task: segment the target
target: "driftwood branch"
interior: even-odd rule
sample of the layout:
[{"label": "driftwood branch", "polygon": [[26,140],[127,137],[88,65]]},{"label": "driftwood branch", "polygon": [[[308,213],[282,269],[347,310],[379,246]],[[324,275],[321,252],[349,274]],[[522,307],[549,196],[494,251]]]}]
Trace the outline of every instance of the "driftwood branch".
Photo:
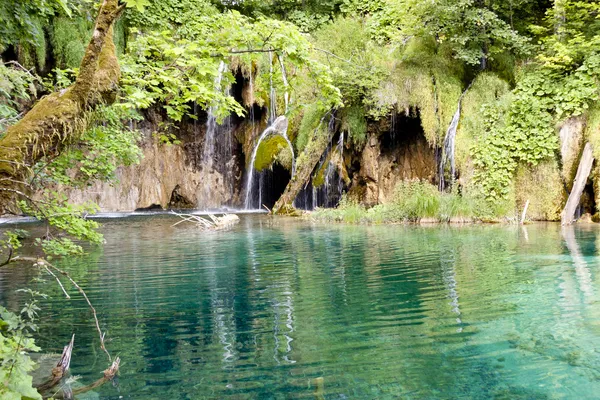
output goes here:
[{"label": "driftwood branch", "polygon": [[44,265],[45,270],[56,279],[57,282],[60,287],[65,295],[66,299],[70,299],[70,295],[68,294],[59,278],[46,266]]},{"label": "driftwood branch", "polygon": [[221,216],[217,216],[213,214],[208,214],[208,219],[201,216],[188,214],[181,214],[173,212],[174,216],[175,215],[182,219],[173,225],[173,227],[186,222],[190,222],[196,224],[200,228],[206,230],[221,230],[230,228],[239,223],[239,217],[234,214],[224,214]]},{"label": "driftwood branch", "polygon": [[73,335],[69,344],[63,348],[63,352],[60,359],[57,364],[52,370],[52,374],[48,381],[39,386],[37,389],[40,392],[44,392],[49,390],[56,386],[66,374],[69,368],[74,344],[74,339],[75,335]]},{"label": "driftwood branch", "polygon": [[69,390],[69,396],[66,396],[62,393],[56,393],[52,395],[52,399],[62,399],[71,398],[76,395],[82,394],[95,389],[110,381],[114,379],[118,372],[120,367],[120,358],[116,357],[112,363],[110,367],[105,370],[102,377],[91,384],[80,388],[74,389]]}]

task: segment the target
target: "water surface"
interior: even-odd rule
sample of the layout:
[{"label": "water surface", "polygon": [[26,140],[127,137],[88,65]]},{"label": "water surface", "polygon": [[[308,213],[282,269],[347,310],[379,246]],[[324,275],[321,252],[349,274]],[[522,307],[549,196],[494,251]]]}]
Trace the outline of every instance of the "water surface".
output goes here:
[{"label": "water surface", "polygon": [[[165,215],[106,220],[103,229],[108,244],[79,259],[58,262],[84,286],[98,311],[102,329],[107,331],[109,351],[123,359],[118,384],[101,386],[90,398],[124,399],[314,399],[593,399],[600,394],[600,279],[599,268],[600,230],[594,227],[577,227],[563,231],[557,224],[522,226],[433,227],[314,225],[306,222],[247,215],[233,232],[206,233],[189,226],[170,226],[178,220]],[[76,342],[71,369],[85,384],[98,378],[108,361],[100,349],[86,304],[74,290],[70,301],[65,299],[51,278],[42,283],[31,280],[38,275],[24,268],[13,268],[0,274],[0,303],[16,310],[25,297],[14,290],[27,286],[52,295],[42,303],[41,337],[37,341],[47,351],[59,352],[75,332]]]}]

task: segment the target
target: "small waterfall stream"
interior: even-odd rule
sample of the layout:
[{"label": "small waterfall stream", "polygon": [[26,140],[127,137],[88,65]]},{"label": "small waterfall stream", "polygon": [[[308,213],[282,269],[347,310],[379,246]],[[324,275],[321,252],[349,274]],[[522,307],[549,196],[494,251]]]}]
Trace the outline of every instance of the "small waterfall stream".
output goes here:
[{"label": "small waterfall stream", "polygon": [[[216,119],[216,106],[209,106],[208,117],[206,125],[206,133],[202,157],[201,160],[202,164],[212,166],[216,150],[216,134],[218,129],[218,125]],[[221,90],[221,84],[223,75],[228,69],[227,65],[221,60],[218,71],[218,74],[214,82],[214,87],[217,91]],[[226,91],[230,91],[227,87]]]},{"label": "small waterfall stream", "polygon": [[288,110],[289,102],[288,82],[286,72],[283,56],[278,56],[279,61],[282,74],[282,79],[284,84],[285,90],[286,88],[284,95],[285,113],[287,114]]},{"label": "small waterfall stream", "polygon": [[[342,176],[342,167],[344,160],[343,150],[345,137],[343,132],[341,132],[333,153],[332,143],[329,144],[315,170],[314,174],[305,188],[300,191],[294,203],[295,208],[309,210],[313,210],[319,207],[333,208],[337,206],[343,194],[344,186],[344,182]],[[314,185],[314,180],[319,171],[323,171],[323,183],[318,187]],[[329,132],[333,134],[335,120],[332,115],[329,125]]]},{"label": "small waterfall stream", "polygon": [[284,138],[292,154],[292,167],[291,176],[293,177],[295,173],[295,155],[293,147],[287,135],[288,120],[285,116],[281,116],[276,119],[273,122],[268,128],[264,130],[254,148],[248,167],[248,176],[246,188],[245,209],[249,210],[254,209],[260,209],[262,200],[261,198],[262,194],[261,186],[262,188],[262,175],[259,173],[258,207],[254,208],[255,204],[254,203],[255,193],[253,193],[254,180],[256,175],[254,167],[258,150],[262,141],[268,137],[274,135],[279,135]]},{"label": "small waterfall stream", "polygon": [[[230,201],[233,197],[235,185],[233,150],[233,132],[230,116],[226,117],[221,124],[217,124],[217,105],[213,105],[209,107],[203,149],[200,159],[204,176],[204,185],[198,206],[200,208],[221,207],[223,201]],[[214,84],[215,89],[222,91],[228,96],[231,92],[231,86],[223,87],[223,77],[229,70],[228,66],[225,62],[221,61],[218,70],[218,74],[215,79]],[[223,192],[220,196],[221,198],[215,198],[215,185],[222,185]]]},{"label": "small waterfall stream", "polygon": [[[441,191],[445,190],[447,186],[451,188],[456,178],[455,153],[455,144],[457,129],[460,121],[462,102],[465,95],[470,88],[470,85],[461,95],[458,102],[457,109],[447,131],[441,151],[442,153],[440,163],[438,167],[439,179],[439,190]],[[450,182],[445,182],[445,170],[448,163],[450,164]]]},{"label": "small waterfall stream", "polygon": [[[293,177],[295,173],[295,154],[293,146],[287,134],[288,119],[284,116],[277,117],[277,101],[276,92],[273,81],[274,75],[274,71],[273,64],[274,60],[272,50],[269,53],[269,79],[270,83],[269,98],[269,113],[268,122],[270,125],[260,136],[254,147],[248,168],[248,177],[246,183],[246,193],[244,207],[246,210],[261,209],[263,202],[263,192],[266,182],[266,171],[255,171],[254,166],[258,150],[262,141],[268,137],[274,135],[279,135],[284,139],[291,152],[292,158],[292,167],[291,176]],[[289,101],[288,84],[283,57],[277,56],[281,68],[282,78],[286,91],[284,94],[285,108],[287,114]],[[255,191],[255,181],[258,175],[258,186]],[[251,90],[253,90],[252,76],[250,79]],[[252,112],[252,122],[254,127],[254,117]]]},{"label": "small waterfall stream", "polygon": [[269,53],[269,58],[270,64],[269,62],[270,73],[269,77],[270,81],[270,90],[269,95],[270,99],[269,104],[269,123],[273,123],[276,118],[277,111],[276,98],[276,92],[273,83],[273,53],[271,50]]}]

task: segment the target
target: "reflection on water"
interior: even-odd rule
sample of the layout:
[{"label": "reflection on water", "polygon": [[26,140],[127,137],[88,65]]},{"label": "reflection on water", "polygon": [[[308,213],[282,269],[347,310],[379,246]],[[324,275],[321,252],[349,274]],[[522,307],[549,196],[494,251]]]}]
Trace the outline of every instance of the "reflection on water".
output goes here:
[{"label": "reflection on water", "polygon": [[[123,359],[119,385],[97,388],[100,398],[160,399],[245,398],[405,398],[592,399],[600,392],[600,282],[598,248],[600,228],[562,228],[557,225],[512,226],[432,227],[375,226],[369,227],[314,225],[300,221],[246,215],[234,232],[205,233],[183,226],[172,227],[173,217],[161,216],[107,220],[104,226],[107,245],[80,259],[60,262],[86,289],[99,311],[102,330],[108,331],[110,351]],[[60,351],[73,332],[77,336],[71,371],[88,383],[106,366],[84,301],[73,291],[73,298],[66,301],[50,279],[43,283],[31,282],[32,271],[15,267],[0,275],[0,302],[16,310],[24,298],[14,290],[27,285],[53,295],[43,303],[40,344],[47,351]]]}]

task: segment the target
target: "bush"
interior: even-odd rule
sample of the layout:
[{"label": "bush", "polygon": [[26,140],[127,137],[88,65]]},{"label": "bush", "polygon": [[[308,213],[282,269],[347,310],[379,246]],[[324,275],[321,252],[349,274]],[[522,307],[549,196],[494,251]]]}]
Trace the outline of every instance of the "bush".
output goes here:
[{"label": "bush", "polygon": [[491,204],[483,198],[468,194],[462,194],[457,191],[446,193],[439,192],[437,187],[426,181],[417,180],[401,181],[396,187],[393,200],[390,204],[378,205],[369,209],[355,201],[351,201],[344,197],[336,209],[317,209],[311,214],[310,218],[317,221],[355,223],[371,223],[375,224],[390,223],[402,223],[417,222],[424,218],[432,219],[442,222],[448,222],[454,218],[485,220],[492,220],[507,213],[506,207],[502,207]]}]

